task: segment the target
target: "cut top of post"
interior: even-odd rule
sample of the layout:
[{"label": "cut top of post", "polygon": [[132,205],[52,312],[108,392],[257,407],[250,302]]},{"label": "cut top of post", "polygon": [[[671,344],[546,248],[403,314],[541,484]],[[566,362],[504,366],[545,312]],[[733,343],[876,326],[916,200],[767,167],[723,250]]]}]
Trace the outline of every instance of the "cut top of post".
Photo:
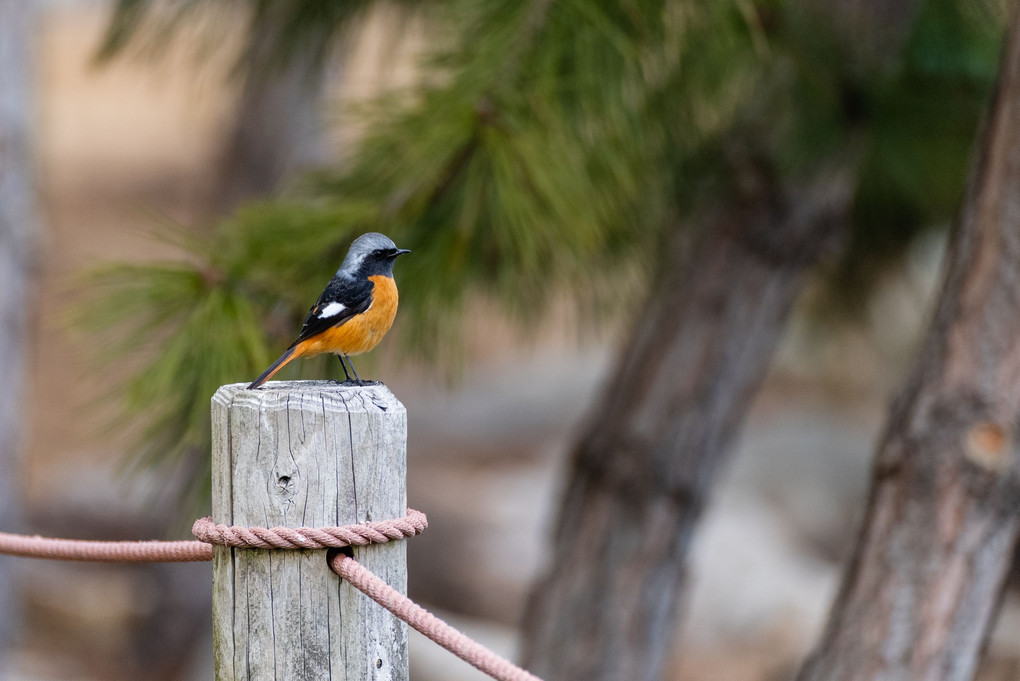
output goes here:
[{"label": "cut top of post", "polygon": [[403,413],[404,407],[383,383],[373,383],[362,386],[331,381],[310,381],[271,381],[256,389],[249,390],[246,383],[235,383],[221,386],[212,398],[214,402],[226,407],[248,404],[263,407],[273,407],[280,404],[289,404],[297,408],[304,408],[309,402],[327,410],[348,412],[352,411],[388,413],[392,411]]},{"label": "cut top of post", "polygon": [[405,486],[406,410],[388,388],[381,384],[357,386],[326,381],[271,382],[259,389],[248,390],[245,383],[222,386],[213,397],[213,513],[215,522],[253,526],[331,526],[402,517],[406,509]]}]

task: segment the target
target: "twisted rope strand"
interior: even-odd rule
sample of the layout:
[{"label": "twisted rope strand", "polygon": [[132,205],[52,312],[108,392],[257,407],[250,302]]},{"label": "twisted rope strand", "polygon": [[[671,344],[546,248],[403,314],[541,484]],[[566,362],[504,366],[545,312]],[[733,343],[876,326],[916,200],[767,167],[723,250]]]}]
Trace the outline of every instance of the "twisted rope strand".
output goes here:
[{"label": "twisted rope strand", "polygon": [[22,557],[95,562],[183,562],[211,560],[212,552],[210,545],[197,541],[94,541],[52,538],[4,533],[0,533],[0,553]]},{"label": "twisted rope strand", "polygon": [[317,528],[240,528],[213,523],[209,517],[196,520],[193,531],[198,541],[97,541],[42,537],[0,532],[0,553],[31,558],[97,562],[185,562],[210,560],[212,555],[210,544],[255,548],[316,549],[384,543],[420,534],[427,526],[426,515],[410,508],[404,518],[337,527]]},{"label": "twisted rope strand", "polygon": [[478,643],[406,597],[352,558],[342,553],[337,553],[330,559],[330,567],[342,578],[390,612],[439,645],[486,674],[500,681],[541,681],[541,679],[514,664]]},{"label": "twisted rope strand", "polygon": [[317,528],[303,527],[296,528],[278,527],[271,528],[230,526],[215,523],[208,517],[197,519],[192,528],[193,535],[201,542],[243,548],[278,549],[312,549],[335,548],[382,543],[411,537],[421,533],[427,528],[427,519],[424,513],[409,508],[405,517],[391,520],[375,521],[336,527]]}]

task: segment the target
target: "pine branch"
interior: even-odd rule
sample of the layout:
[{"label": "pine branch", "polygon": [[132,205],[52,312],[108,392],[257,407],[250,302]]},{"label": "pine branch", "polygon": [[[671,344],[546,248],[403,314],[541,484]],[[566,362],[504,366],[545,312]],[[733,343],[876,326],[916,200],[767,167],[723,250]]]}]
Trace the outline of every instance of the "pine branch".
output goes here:
[{"label": "pine branch", "polygon": [[[954,143],[965,147],[983,95],[977,75],[960,80],[960,70],[924,72],[923,64],[950,63],[920,38],[912,38],[910,57],[879,79],[865,80],[818,56],[818,37],[779,9],[734,0],[707,4],[690,0],[532,0],[476,0],[438,5],[434,15],[438,50],[426,60],[423,80],[409,91],[385,97],[364,110],[368,131],[341,170],[308,176],[288,199],[247,206],[219,226],[211,240],[188,253],[186,265],[116,270],[95,298],[94,321],[123,340],[117,350],[144,358],[142,369],[128,380],[126,415],[145,422],[147,440],[179,455],[205,442],[207,397],[218,384],[250,379],[291,340],[305,313],[357,234],[380,230],[415,252],[397,265],[402,307],[394,332],[406,353],[442,362],[455,356],[466,290],[491,295],[511,315],[534,325],[554,291],[573,291],[579,308],[604,316],[636,289],[634,272],[658,243],[661,226],[740,195],[739,161],[760,153],[788,184],[799,181],[850,144],[863,144],[878,177],[899,165],[931,163],[923,149],[881,137],[914,79],[938,90],[956,78],[969,102],[951,126]],[[930,22],[947,30],[946,14],[934,11],[934,19],[919,18],[919,32]],[[892,184],[903,201],[927,201]],[[986,32],[976,31],[973,45],[994,42]],[[863,109],[847,108],[848,100],[868,103]]]}]

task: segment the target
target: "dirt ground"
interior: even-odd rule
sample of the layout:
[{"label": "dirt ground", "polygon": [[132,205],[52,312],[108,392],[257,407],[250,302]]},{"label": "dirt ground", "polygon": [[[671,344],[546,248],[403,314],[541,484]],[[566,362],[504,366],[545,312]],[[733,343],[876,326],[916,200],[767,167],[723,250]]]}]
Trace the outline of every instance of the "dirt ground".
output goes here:
[{"label": "dirt ground", "polygon": [[[194,224],[233,100],[214,72],[196,79],[178,58],[157,68],[124,62],[97,69],[90,60],[104,22],[105,3],[86,1],[48,4],[40,26],[38,57],[38,153],[45,222],[32,345],[29,425],[19,477],[28,519],[35,531],[87,538],[142,538],[163,536],[174,509],[148,507],[145,492],[160,481],[123,479],[117,472],[127,439],[99,429],[112,409],[98,398],[110,381],[87,367],[89,338],[68,331],[68,314],[81,289],[80,272],[102,261],[162,258],[170,253],[144,233],[156,220]],[[877,351],[872,340],[852,336],[814,352],[805,351],[803,330],[795,326],[756,405],[737,454],[710,508],[694,549],[691,591],[670,677],[683,681],[774,681],[787,678],[818,633],[839,576],[839,567],[863,500],[872,440],[921,320],[914,292],[895,290],[888,297],[903,331]],[[544,562],[547,527],[567,446],[615,353],[611,339],[579,345],[555,320],[539,341],[520,348],[498,320],[487,317],[479,324],[464,380],[454,389],[418,370],[390,370],[382,377],[407,406],[409,415],[409,500],[430,515],[430,531],[409,544],[411,593],[493,647],[511,655],[528,583]],[[208,566],[77,566],[22,562],[25,626],[11,678],[25,681],[211,678]],[[1020,609],[1012,598],[1004,609],[983,680],[1020,679]],[[416,636],[410,649],[414,679],[484,678]],[[366,66],[355,70],[353,90],[362,96],[384,76]]]}]

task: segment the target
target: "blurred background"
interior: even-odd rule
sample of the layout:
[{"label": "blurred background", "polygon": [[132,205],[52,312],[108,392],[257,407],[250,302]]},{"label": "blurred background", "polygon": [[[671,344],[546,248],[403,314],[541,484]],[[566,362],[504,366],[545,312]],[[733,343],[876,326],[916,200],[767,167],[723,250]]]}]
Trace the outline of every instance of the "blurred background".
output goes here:
[{"label": "blurred background", "polygon": [[[5,439],[7,528],[75,538],[131,539],[177,536],[202,509],[205,424],[198,424],[215,384],[249,380],[283,348],[354,234],[377,228],[416,252],[395,268],[404,302],[393,336],[357,367],[386,383],[409,410],[409,503],[429,514],[430,530],[409,544],[410,595],[494,649],[512,656],[532,580],[542,569],[570,452],[612,371],[668,233],[648,225],[726,201],[733,139],[756,138],[773,174],[792,184],[835,159],[851,158],[855,173],[851,237],[820,259],[801,292],[692,543],[689,578],[666,678],[682,680],[771,681],[792,675],[820,632],[865,500],[872,450],[889,400],[906,372],[932,308],[946,237],[962,196],[969,154],[992,86],[1006,3],[918,2],[905,17],[850,19],[870,48],[850,59],[841,32],[807,30],[783,2],[738,2],[708,17],[676,2],[676,22],[601,35],[589,57],[624,39],[661,41],[664,51],[644,45],[638,95],[629,84],[599,96],[661,109],[597,129],[579,96],[574,130],[589,131],[605,162],[552,158],[577,141],[537,135],[507,148],[554,175],[542,201],[484,198],[443,206],[447,196],[496,193],[504,176],[528,175],[533,166],[467,161],[455,114],[442,134],[420,108],[463,99],[481,124],[504,116],[508,128],[553,119],[542,99],[543,60],[471,30],[461,2],[428,11],[394,0],[348,3],[352,17],[311,15],[308,25],[331,25],[329,32],[295,34],[315,51],[265,55],[258,48],[276,44],[273,2],[254,3],[271,18],[249,24],[247,10],[229,2],[116,3],[104,0],[46,0],[20,16],[27,44],[13,70],[24,75],[35,221],[23,259],[25,317],[7,327],[25,338],[23,369],[11,364],[15,440]],[[209,565],[107,566],[9,560],[15,603],[3,613],[15,631],[0,675],[21,681],[212,678]],[[243,357],[213,376],[174,340],[211,353],[176,309],[237,278],[255,312],[238,307],[233,348],[244,347]],[[1020,602],[1012,592],[1004,603],[980,679],[1020,679]],[[412,632],[412,677],[421,681],[484,678]],[[297,244],[306,260],[274,270],[275,241],[236,237],[316,224]],[[456,87],[481,73],[515,83],[527,106],[513,111],[500,94],[464,96]],[[549,206],[578,229],[562,236],[536,215]],[[490,26],[510,10],[491,1],[476,26]],[[622,68],[608,58],[588,70],[610,82]],[[523,226],[553,237],[516,236],[545,257],[506,242]],[[161,285],[154,274],[191,276],[184,290]],[[489,226],[493,242],[473,242],[472,219]],[[303,376],[334,376],[333,365],[308,363]],[[397,126],[422,145],[401,154]],[[423,178],[421,187],[388,179],[390,172]],[[638,167],[657,166],[661,181],[650,185]],[[578,167],[590,170],[589,185],[567,180]],[[177,403],[173,384],[185,383],[191,402]],[[0,25],[19,0],[0,0]],[[672,66],[694,59],[677,84]],[[478,260],[476,269],[458,269],[458,257]],[[654,128],[665,119],[677,124],[668,135]],[[263,335],[249,341],[245,316]],[[401,205],[378,217],[384,199]],[[451,237],[428,220],[452,223]],[[654,103],[676,91],[679,102]]]}]

